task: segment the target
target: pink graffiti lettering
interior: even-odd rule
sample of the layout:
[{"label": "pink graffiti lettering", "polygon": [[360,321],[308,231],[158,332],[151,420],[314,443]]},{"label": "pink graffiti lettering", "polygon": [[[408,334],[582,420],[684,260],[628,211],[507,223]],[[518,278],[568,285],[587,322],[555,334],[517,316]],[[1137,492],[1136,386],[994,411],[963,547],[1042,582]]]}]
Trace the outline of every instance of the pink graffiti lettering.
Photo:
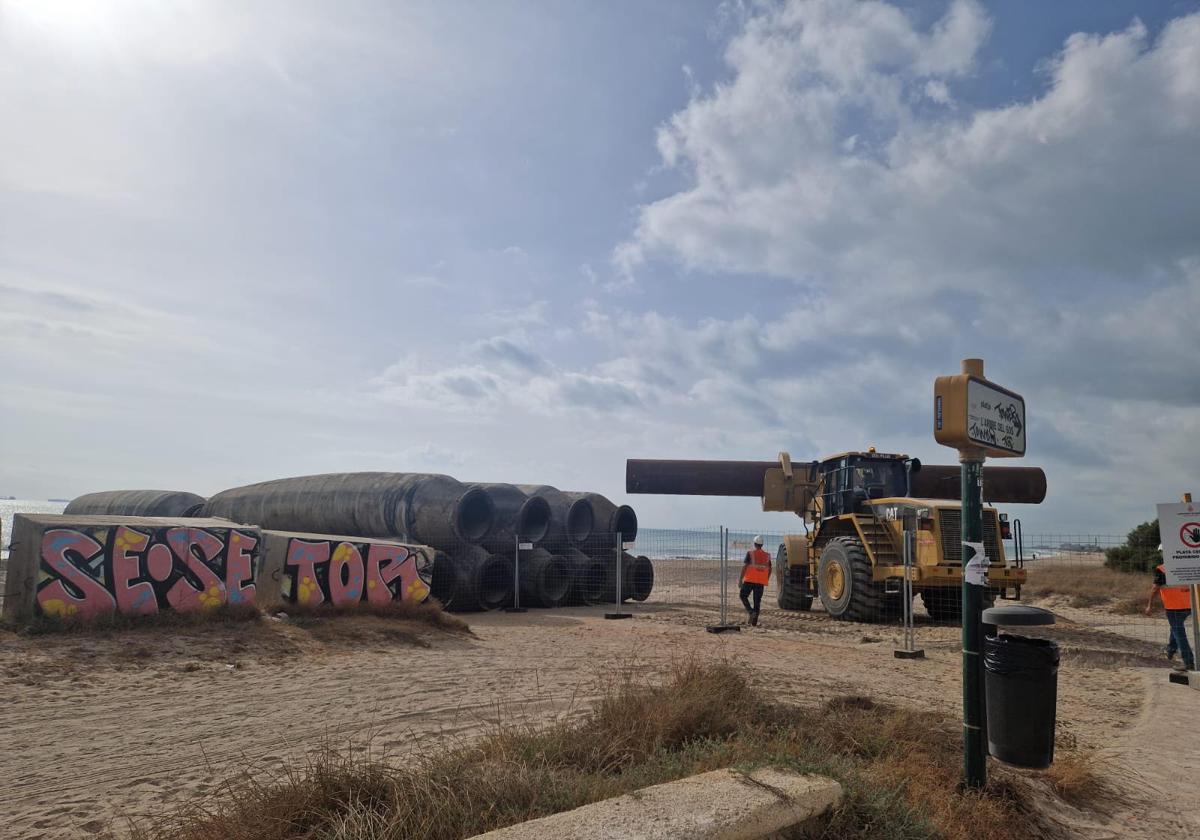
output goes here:
[{"label": "pink graffiti lettering", "polygon": [[312,606],[327,603],[337,606],[349,606],[360,603],[382,604],[402,600],[424,601],[429,593],[428,583],[420,578],[412,549],[402,545],[335,541],[322,542],[293,539],[288,544],[284,570],[286,576],[282,588],[284,597],[299,605]]},{"label": "pink graffiti lettering", "polygon": [[147,582],[137,582],[141,576],[140,558],[151,538],[146,534],[121,526],[116,531],[113,547],[113,589],[118,610],[124,614],[151,615],[158,612],[158,606],[153,586]]},{"label": "pink graffiti lettering", "polygon": [[289,544],[285,565],[285,571],[295,568],[295,572],[288,572],[292,576],[290,599],[297,604],[308,606],[315,606],[324,602],[323,588],[317,580],[317,566],[328,564],[331,548],[328,542],[309,542],[293,538]]},{"label": "pink graffiti lettering", "polygon": [[362,556],[357,547],[347,542],[341,542],[333,552],[328,573],[330,599],[333,606],[345,606],[356,603],[362,599],[364,588],[363,584],[364,568]]},{"label": "pink graffiti lettering", "polygon": [[230,531],[226,560],[226,573],[225,580],[228,604],[253,604],[256,596],[253,567],[253,553],[258,541],[256,537],[242,532]]},{"label": "pink graffiti lettering", "polygon": [[156,542],[150,549],[147,555],[147,570],[151,578],[161,583],[166,582],[170,577],[174,568],[173,557],[169,548],[164,544]]},{"label": "pink graffiti lettering", "polygon": [[403,600],[409,584],[416,578],[415,565],[411,562],[406,562],[410,556],[409,550],[403,546],[393,546],[373,544],[369,547],[367,562],[367,577],[368,583],[367,600],[372,603],[386,603],[395,599],[389,584],[398,578],[402,581],[399,590]]},{"label": "pink graffiti lettering", "polygon": [[103,549],[102,545],[87,535],[71,529],[53,529],[44,532],[41,549],[41,560],[57,577],[37,591],[36,601],[43,614],[63,618],[75,617],[86,620],[112,614],[116,608],[116,601],[106,588],[91,575],[77,567],[68,557],[68,552],[80,557],[86,562],[93,560]]},{"label": "pink graffiti lettering", "polygon": [[[167,531],[167,542],[176,557],[199,584],[199,588],[190,582],[186,575],[180,578],[167,593],[167,599],[172,608],[180,612],[215,609],[225,603],[226,595],[225,584],[205,561],[215,560],[224,546],[222,541],[202,529],[175,528]],[[193,549],[198,550],[202,557],[198,557]]]}]

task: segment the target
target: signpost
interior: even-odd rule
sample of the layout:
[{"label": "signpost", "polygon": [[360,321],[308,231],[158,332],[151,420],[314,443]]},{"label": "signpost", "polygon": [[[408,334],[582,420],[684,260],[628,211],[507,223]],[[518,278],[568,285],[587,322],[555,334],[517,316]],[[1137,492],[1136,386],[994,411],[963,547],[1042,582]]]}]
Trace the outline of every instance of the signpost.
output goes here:
[{"label": "signpost", "polygon": [[964,743],[963,785],[969,788],[982,788],[986,783],[987,736],[982,647],[982,608],[987,586],[986,573],[988,562],[984,549],[982,511],[982,468],[986,457],[1022,457],[1026,450],[1026,421],[1024,400],[1019,395],[985,379],[983,359],[963,359],[961,375],[937,377],[934,390],[934,435],[937,442],[958,450],[961,467],[961,538],[963,546],[962,620]]},{"label": "signpost", "polygon": [[[1192,636],[1200,650],[1200,505],[1193,502],[1191,493],[1184,493],[1179,504],[1158,504],[1157,509],[1163,557],[1163,565],[1167,586],[1189,586],[1191,595]],[[1197,680],[1196,673],[1189,675],[1190,680]]]}]

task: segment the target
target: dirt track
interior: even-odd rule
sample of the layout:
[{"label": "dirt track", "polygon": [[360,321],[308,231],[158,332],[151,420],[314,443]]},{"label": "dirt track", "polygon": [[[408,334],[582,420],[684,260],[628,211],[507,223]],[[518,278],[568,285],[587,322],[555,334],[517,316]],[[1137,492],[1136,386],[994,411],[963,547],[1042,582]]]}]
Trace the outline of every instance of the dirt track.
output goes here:
[{"label": "dirt track", "polygon": [[[0,639],[0,707],[5,735],[0,755],[0,830],[6,838],[53,838],[94,833],[120,817],[144,815],[187,802],[251,763],[265,768],[299,757],[326,738],[336,744],[372,740],[372,749],[395,754],[434,748],[438,739],[468,736],[502,717],[541,719],[582,707],[596,686],[624,667],[656,669],[687,656],[745,661],[783,697],[809,703],[840,694],[858,694],[958,714],[960,659],[955,628],[927,626],[919,631],[928,659],[912,663],[893,659],[896,629],[834,623],[823,616],[763,610],[764,628],[714,636],[702,630],[712,615],[700,611],[642,607],[633,621],[604,621],[601,608],[470,616],[475,637],[429,636],[415,646],[405,629],[378,619],[347,619],[306,629],[284,624],[127,632],[104,638],[72,636]],[[1079,827],[1082,837],[1200,835],[1200,811],[1181,792],[1200,788],[1193,720],[1200,693],[1169,685],[1148,645],[1067,627],[1057,631],[1064,648],[1059,713],[1061,734],[1112,758],[1136,801],[1105,826]],[[1168,755],[1152,747],[1164,741],[1173,745]]]}]

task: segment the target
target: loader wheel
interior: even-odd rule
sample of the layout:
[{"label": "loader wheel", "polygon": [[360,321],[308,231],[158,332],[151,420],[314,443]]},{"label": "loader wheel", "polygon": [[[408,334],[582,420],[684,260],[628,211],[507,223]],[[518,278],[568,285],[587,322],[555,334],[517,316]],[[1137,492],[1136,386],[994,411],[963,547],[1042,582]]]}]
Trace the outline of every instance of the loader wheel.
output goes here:
[{"label": "loader wheel", "polygon": [[872,568],[865,549],[858,539],[851,537],[833,538],[821,551],[818,566],[818,594],[827,613],[837,619],[863,622],[878,621],[882,618],[881,601],[881,588],[872,581]]},{"label": "loader wheel", "polygon": [[[957,623],[961,625],[962,619],[962,593],[960,588],[953,587],[923,589],[921,596],[930,617],[936,621]],[[989,591],[982,600],[982,610],[994,606],[995,596]]]},{"label": "loader wheel", "polygon": [[927,612],[933,620],[941,622],[956,622],[961,624],[962,613],[961,590],[957,588],[945,587],[947,588],[929,588],[921,590],[921,596]]},{"label": "loader wheel", "polygon": [[788,565],[786,544],[781,544],[777,552],[775,574],[778,586],[777,601],[780,609],[806,611],[811,610],[812,596],[805,593],[807,573],[807,565],[800,566],[801,570],[799,576],[802,580],[798,583],[792,580],[792,571]]}]

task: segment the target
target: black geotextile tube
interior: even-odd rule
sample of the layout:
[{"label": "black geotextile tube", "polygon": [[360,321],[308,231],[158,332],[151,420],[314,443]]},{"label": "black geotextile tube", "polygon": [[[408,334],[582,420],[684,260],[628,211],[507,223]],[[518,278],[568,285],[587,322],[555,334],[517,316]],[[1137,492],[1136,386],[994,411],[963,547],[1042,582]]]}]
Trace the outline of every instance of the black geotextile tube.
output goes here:
[{"label": "black geotextile tube", "polygon": [[511,603],[513,594],[512,559],[490,554],[479,546],[463,545],[452,554],[455,571],[455,583],[449,609],[456,611],[476,611],[497,609]]},{"label": "black geotextile tube", "polygon": [[633,542],[636,538],[638,527],[637,517],[633,508],[627,505],[617,505],[606,497],[595,492],[563,491],[565,496],[573,501],[586,501],[591,505],[594,515],[593,533],[620,534],[623,542]]},{"label": "black geotextile tube", "polygon": [[451,609],[457,589],[458,577],[457,568],[452,557],[442,551],[435,551],[434,558],[433,575],[430,590],[431,597],[435,599],[446,609]]},{"label": "black geotextile tube", "polygon": [[269,529],[352,536],[394,538],[447,550],[484,540],[494,524],[494,507],[485,490],[461,483],[449,476],[433,474],[366,472],[330,474],[280,479],[222,491],[208,500],[203,513]]},{"label": "black geotextile tube", "polygon": [[551,526],[552,510],[550,503],[544,497],[528,495],[515,485],[502,483],[479,483],[474,485],[482,489],[491,499],[495,513],[493,526],[481,544],[492,551],[509,554],[516,550],[516,541],[538,544],[544,540]]},{"label": "black geotextile tube", "polygon": [[582,498],[572,498],[556,488],[548,485],[517,485],[520,490],[530,496],[537,496],[545,499],[551,507],[551,518],[544,542],[556,547],[567,542],[577,546],[587,541],[595,528],[595,514],[589,501]]},{"label": "black geotextile tube", "polygon": [[653,565],[647,556],[640,555],[633,558],[626,567],[625,590],[629,599],[637,602],[646,601],[652,592],[655,578]]},{"label": "black geotextile tube", "polygon": [[569,594],[563,602],[564,605],[587,605],[600,603],[604,589],[605,573],[604,563],[591,557],[578,549],[570,548],[561,552],[570,565],[572,572],[572,584]]},{"label": "black geotextile tube", "polygon": [[520,604],[524,607],[556,607],[562,604],[571,592],[573,578],[573,570],[568,558],[553,554],[543,548],[536,548],[531,551],[521,552],[518,571],[520,588]]},{"label": "black geotextile tube", "polygon": [[64,513],[68,515],[113,515],[132,516],[195,517],[199,515],[205,503],[204,497],[185,491],[147,490],[121,490],[90,493],[74,498],[67,506]]}]

